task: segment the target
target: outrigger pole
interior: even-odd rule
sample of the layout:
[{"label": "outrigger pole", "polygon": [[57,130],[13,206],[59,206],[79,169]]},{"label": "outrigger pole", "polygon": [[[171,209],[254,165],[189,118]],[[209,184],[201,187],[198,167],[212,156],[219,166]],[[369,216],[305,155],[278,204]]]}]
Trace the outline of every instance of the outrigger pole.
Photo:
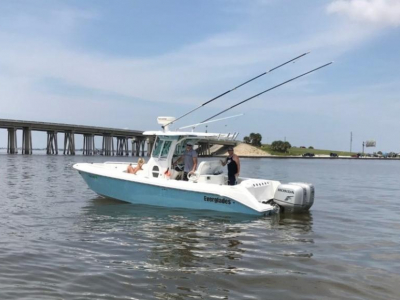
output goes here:
[{"label": "outrigger pole", "polygon": [[295,80],[306,75],[316,71],[329,65],[333,63],[334,62],[331,62],[326,64],[307,72],[288,80],[284,82],[266,90],[257,94],[238,103],[222,111],[203,121],[199,124],[206,122],[227,111],[246,102],[261,95],[274,89],[287,83]]},{"label": "outrigger pole", "polygon": [[179,128],[179,130],[182,129],[190,128],[194,129],[196,127],[200,125],[202,125],[210,123],[224,120],[237,117],[244,115],[245,114],[239,114],[237,115],[231,116],[218,119],[209,121],[207,122],[203,122],[182,127]]},{"label": "outrigger pole", "polygon": [[265,72],[241,84],[237,86],[232,89],[225,92],[211,99],[194,109],[188,112],[167,124],[162,126],[162,128],[171,124],[186,116],[202,107],[215,100],[245,85],[250,82],[263,76],[283,66],[300,58],[310,53],[311,52],[307,52],[294,58],[284,63]]}]

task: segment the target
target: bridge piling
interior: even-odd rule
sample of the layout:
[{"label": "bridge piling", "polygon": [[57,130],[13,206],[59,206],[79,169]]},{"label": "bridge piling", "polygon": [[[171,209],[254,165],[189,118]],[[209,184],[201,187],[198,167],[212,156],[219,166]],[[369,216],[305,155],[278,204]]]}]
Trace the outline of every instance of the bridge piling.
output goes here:
[{"label": "bridge piling", "polygon": [[29,155],[33,154],[32,153],[32,138],[31,129],[28,127],[23,127],[22,146],[22,154]]},{"label": "bridge piling", "polygon": [[203,142],[198,143],[198,148],[196,150],[199,156],[211,156],[211,146],[209,142],[207,141]]},{"label": "bridge piling", "polygon": [[75,155],[75,144],[74,133],[71,131],[67,131],[65,132],[64,143],[64,155]]},{"label": "bridge piling", "polygon": [[118,156],[129,155],[128,142],[128,138],[126,137],[117,137],[117,146],[116,153]]},{"label": "bridge piling", "polygon": [[47,143],[46,154],[51,155],[58,154],[58,147],[57,136],[57,132],[55,131],[48,131],[47,134]]},{"label": "bridge piling", "polygon": [[17,130],[14,128],[8,128],[8,140],[7,153],[10,154],[16,154],[18,153],[17,140]]},{"label": "bridge piling", "polygon": [[132,156],[135,156],[136,139],[135,137],[133,138],[132,139],[131,144],[132,152]]},{"label": "bridge piling", "polygon": [[141,151],[141,156],[144,157],[145,155],[145,145],[146,141],[144,140],[142,140],[141,145],[142,150]]},{"label": "bridge piling", "polygon": [[127,137],[125,137],[125,155],[128,156],[129,156],[129,138]]},{"label": "bridge piling", "polygon": [[92,134],[84,134],[83,149],[83,155],[87,155],[88,156],[94,155],[95,147],[94,135]]},{"label": "bridge piling", "polygon": [[103,140],[102,155],[109,156],[115,155],[114,154],[114,149],[113,136],[109,135],[103,135]]},{"label": "bridge piling", "polygon": [[136,139],[136,144],[135,142],[136,149],[136,153],[135,151],[136,156],[140,156],[140,149],[141,139],[137,138],[139,139]]},{"label": "bridge piling", "polygon": [[124,141],[123,138],[119,137],[117,137],[116,155],[118,156],[122,156],[123,154],[123,145]]},{"label": "bridge piling", "polygon": [[151,152],[153,148],[155,142],[155,138],[154,137],[150,137],[146,140],[148,141],[147,146],[147,156],[151,156]]}]

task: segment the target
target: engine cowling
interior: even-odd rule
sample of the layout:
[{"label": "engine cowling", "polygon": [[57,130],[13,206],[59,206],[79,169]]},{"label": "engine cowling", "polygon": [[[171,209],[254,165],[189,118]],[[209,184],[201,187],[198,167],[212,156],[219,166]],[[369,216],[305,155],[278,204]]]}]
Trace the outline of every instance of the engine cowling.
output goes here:
[{"label": "engine cowling", "polygon": [[280,184],[277,189],[274,196],[274,202],[281,206],[284,210],[296,212],[309,210],[312,205],[314,201],[315,189],[313,185],[308,183],[301,183],[293,182],[295,183]]}]

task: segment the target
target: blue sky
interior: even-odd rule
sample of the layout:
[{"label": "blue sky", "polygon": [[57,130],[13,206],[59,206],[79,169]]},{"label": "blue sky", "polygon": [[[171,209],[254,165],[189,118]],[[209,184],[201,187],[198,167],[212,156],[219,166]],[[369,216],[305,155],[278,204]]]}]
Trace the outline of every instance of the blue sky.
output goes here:
[{"label": "blue sky", "polygon": [[[288,79],[331,61],[336,61],[333,65],[268,93],[226,113],[220,117],[244,113],[240,118],[209,124],[208,131],[240,132],[239,139],[252,132],[261,133],[266,143],[285,138],[294,146],[311,146],[322,149],[350,150],[350,132],[354,133],[352,150],[361,152],[363,140],[375,139],[378,145],[369,151],[400,151],[400,71],[400,1],[396,0],[256,0],[104,1],[28,1],[0,1],[0,118],[76,124],[145,130],[157,129],[156,116],[179,116],[212,98],[257,75],[307,51],[312,52],[297,62],[284,67],[208,105],[178,122],[175,127],[196,123],[236,103]],[[35,133],[33,140],[33,147],[45,147],[45,133]],[[0,147],[7,145],[7,132],[3,128],[0,132]]]}]

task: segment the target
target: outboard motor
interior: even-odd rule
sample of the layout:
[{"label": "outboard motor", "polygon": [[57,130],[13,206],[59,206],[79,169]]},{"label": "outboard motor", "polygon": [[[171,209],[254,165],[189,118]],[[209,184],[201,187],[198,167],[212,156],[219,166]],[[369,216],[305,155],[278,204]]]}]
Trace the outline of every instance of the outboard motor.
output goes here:
[{"label": "outboard motor", "polygon": [[308,183],[289,183],[287,184],[280,184],[277,189],[274,196],[274,202],[281,206],[284,210],[294,212],[305,211],[310,209],[313,204],[314,200],[315,190],[313,185]]}]

